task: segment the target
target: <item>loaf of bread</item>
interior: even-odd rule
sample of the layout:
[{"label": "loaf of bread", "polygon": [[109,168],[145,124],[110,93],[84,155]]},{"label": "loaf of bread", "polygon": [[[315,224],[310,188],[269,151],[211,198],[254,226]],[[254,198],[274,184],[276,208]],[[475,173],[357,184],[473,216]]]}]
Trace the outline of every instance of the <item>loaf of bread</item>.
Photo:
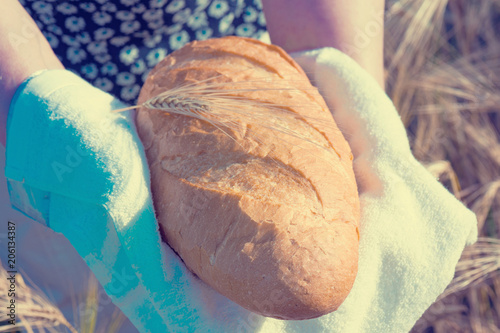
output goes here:
[{"label": "loaf of bread", "polygon": [[350,149],[321,96],[295,61],[280,48],[247,38],[227,37],[193,42],[169,55],[152,70],[140,93],[139,101],[142,105],[137,114],[138,131],[145,148],[150,171],[153,200],[162,236],[190,270],[210,286],[244,308],[265,316],[291,320],[310,319],[329,313],[337,309],[350,292],[357,273],[359,234],[358,230],[359,202]]}]

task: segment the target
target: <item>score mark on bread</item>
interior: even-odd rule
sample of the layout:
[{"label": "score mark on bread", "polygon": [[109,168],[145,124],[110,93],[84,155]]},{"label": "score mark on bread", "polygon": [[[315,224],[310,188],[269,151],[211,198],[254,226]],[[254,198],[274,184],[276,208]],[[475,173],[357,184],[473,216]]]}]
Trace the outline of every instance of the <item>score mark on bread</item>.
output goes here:
[{"label": "score mark on bread", "polygon": [[[311,319],[333,311],[344,301],[353,285],[357,270],[359,202],[352,166],[351,151],[317,90],[311,85],[302,69],[280,48],[241,37],[227,37],[191,43],[169,55],[152,70],[141,91],[139,102],[142,106],[137,114],[138,131],[145,148],[151,175],[151,187],[158,220],[166,241],[179,254],[188,268],[209,285],[236,303],[261,315],[284,319]],[[172,105],[150,102],[156,98],[177,95],[178,110],[169,109]]]}]

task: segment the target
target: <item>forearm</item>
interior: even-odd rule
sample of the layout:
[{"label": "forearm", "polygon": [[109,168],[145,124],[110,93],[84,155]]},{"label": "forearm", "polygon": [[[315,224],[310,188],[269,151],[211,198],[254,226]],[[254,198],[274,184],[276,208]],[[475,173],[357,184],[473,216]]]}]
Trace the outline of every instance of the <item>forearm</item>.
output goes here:
[{"label": "forearm", "polygon": [[336,48],[348,54],[375,78],[380,85],[384,88],[383,53],[383,20],[385,0],[375,0],[371,1],[359,0],[262,0],[269,33],[273,43],[282,47],[288,52],[299,51],[328,46]]},{"label": "forearm", "polygon": [[3,0],[0,15],[0,143],[5,146],[6,136],[6,122],[10,103],[14,93],[17,88],[28,76],[37,71],[43,69],[53,69],[64,68],[53,52],[47,41],[31,18],[17,0]]}]

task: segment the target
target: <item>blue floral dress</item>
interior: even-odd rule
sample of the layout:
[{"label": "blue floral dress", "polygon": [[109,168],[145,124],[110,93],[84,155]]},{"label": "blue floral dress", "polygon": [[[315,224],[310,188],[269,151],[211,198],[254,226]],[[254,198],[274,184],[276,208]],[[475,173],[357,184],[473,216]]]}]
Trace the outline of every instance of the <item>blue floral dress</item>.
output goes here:
[{"label": "blue floral dress", "polygon": [[134,103],[142,85],[150,70],[169,53],[181,47],[189,41],[229,35],[235,35],[258,38],[266,31],[265,21],[260,0],[86,0],[47,0],[43,1],[27,0],[19,0],[24,7],[33,18],[66,68],[75,72],[97,87],[112,94],[125,102]]}]

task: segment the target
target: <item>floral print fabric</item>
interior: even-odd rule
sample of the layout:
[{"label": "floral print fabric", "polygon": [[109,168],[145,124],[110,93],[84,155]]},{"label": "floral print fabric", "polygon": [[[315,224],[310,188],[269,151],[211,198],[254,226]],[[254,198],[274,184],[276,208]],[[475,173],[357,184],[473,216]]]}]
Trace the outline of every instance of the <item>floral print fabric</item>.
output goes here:
[{"label": "floral print fabric", "polygon": [[19,0],[33,18],[66,68],[75,72],[97,87],[114,95],[125,102],[134,103],[142,85],[150,70],[168,54],[193,40],[203,40],[208,38],[234,35],[258,38],[265,32],[265,21],[260,0],[69,0]]}]

